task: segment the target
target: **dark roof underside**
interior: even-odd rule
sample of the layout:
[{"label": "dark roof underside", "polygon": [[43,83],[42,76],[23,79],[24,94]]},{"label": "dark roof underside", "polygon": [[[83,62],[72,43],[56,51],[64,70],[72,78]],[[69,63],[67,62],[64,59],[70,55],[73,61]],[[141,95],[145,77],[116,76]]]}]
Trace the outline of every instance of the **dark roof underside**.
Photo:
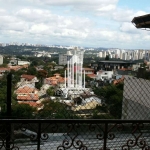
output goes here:
[{"label": "dark roof underside", "polygon": [[131,21],[134,25],[135,23],[136,28],[150,28],[150,14],[146,14],[148,15],[138,16],[140,17],[134,17],[132,21]]},{"label": "dark roof underside", "polygon": [[107,61],[98,61],[101,63],[112,63],[112,64],[114,63],[117,64],[115,63],[120,64],[122,63],[123,64],[132,64],[134,62],[130,62],[120,61],[113,61],[107,60],[109,61],[105,60]]}]

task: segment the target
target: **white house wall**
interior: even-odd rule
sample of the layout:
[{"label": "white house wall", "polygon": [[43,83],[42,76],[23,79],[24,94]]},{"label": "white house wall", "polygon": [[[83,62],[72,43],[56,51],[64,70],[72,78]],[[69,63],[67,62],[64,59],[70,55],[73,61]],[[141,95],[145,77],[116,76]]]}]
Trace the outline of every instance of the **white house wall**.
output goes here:
[{"label": "white house wall", "polygon": [[111,79],[113,74],[113,71],[103,71],[105,72],[101,72],[99,73],[98,71],[96,78],[97,80],[104,79],[102,77],[109,79]]},{"label": "white house wall", "polygon": [[101,104],[101,99],[97,98],[99,97],[94,96],[87,98],[83,100],[82,98],[82,103],[85,104],[93,101],[93,100]]}]

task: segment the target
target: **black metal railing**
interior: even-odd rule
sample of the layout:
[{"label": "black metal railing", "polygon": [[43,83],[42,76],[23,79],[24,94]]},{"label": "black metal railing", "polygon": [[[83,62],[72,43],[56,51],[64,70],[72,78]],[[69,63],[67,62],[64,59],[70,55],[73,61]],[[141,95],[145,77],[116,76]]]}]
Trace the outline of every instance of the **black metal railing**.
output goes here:
[{"label": "black metal railing", "polygon": [[[118,120],[78,120],[38,120],[20,119],[22,120],[16,119],[5,119],[0,121],[0,134],[1,132],[0,141],[0,149],[9,149],[13,150],[30,149],[44,150],[48,149],[53,150],[95,150],[129,150],[133,149],[140,150],[150,150],[150,124],[149,120]],[[11,131],[9,128],[11,125]],[[8,137],[11,139],[8,141]]]}]

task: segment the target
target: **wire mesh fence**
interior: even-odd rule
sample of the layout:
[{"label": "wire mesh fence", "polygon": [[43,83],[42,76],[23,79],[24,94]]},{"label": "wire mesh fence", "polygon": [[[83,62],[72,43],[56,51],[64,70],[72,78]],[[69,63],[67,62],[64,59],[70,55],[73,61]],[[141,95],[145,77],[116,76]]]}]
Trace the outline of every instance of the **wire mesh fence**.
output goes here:
[{"label": "wire mesh fence", "polygon": [[[130,76],[126,76],[117,80],[110,82],[106,80],[102,81],[91,80],[87,80],[85,87],[67,87],[67,83],[58,73],[52,78],[39,78],[33,75],[25,74],[21,74],[19,77],[14,74],[4,75],[0,82],[0,96],[1,118],[7,118],[11,120],[5,120],[0,121],[1,129],[0,134],[0,149],[56,149],[60,150],[71,149],[84,149],[91,150],[110,149],[114,150],[139,149],[149,150],[150,140],[150,108],[150,81],[141,78],[137,78]],[[23,119],[17,121],[16,119]]]},{"label": "wire mesh fence", "polygon": [[[97,87],[96,82],[92,81],[86,81],[86,87],[75,87],[77,86],[69,87],[68,86],[69,83],[64,78],[57,74],[53,77],[45,78],[41,80],[37,78],[37,77],[33,75],[25,74],[21,75],[19,80],[13,75],[12,81],[14,84],[14,88],[12,98],[16,101],[23,107],[23,105],[27,104],[33,108],[34,108],[34,115],[28,115],[34,118],[49,119],[53,118],[62,119],[99,119],[121,119],[121,114],[122,92],[121,86],[119,87],[109,84],[106,82],[101,86]],[[119,105],[113,103],[113,101],[107,101],[107,95],[103,95],[105,94],[105,88],[110,89],[111,93],[113,89],[117,92],[120,91],[120,96],[116,93],[116,98],[119,98]],[[116,114],[116,110],[109,110],[117,108],[118,112]],[[42,82],[40,87],[38,87],[40,81]],[[22,117],[26,117],[24,114]],[[15,108],[14,112],[17,109]],[[110,106],[113,104],[114,106]]]},{"label": "wire mesh fence", "polygon": [[[52,78],[43,78],[42,81],[41,86],[39,86],[40,79],[33,75],[23,74],[18,77],[18,76],[12,74],[10,77],[6,75],[0,80],[0,94],[1,102],[0,100],[1,110],[1,117],[6,113],[7,109],[7,104],[11,100],[11,117],[20,118],[28,118],[51,119],[120,119],[139,120],[143,119],[147,120],[150,119],[150,93],[150,81],[140,78],[130,76],[126,76],[117,80],[112,81],[111,83],[106,80],[104,81],[98,81],[94,80],[86,82],[86,87],[76,87],[68,88],[64,80],[59,74]],[[6,79],[10,79],[9,83]],[[11,99],[8,101],[7,103],[7,99]]]}]

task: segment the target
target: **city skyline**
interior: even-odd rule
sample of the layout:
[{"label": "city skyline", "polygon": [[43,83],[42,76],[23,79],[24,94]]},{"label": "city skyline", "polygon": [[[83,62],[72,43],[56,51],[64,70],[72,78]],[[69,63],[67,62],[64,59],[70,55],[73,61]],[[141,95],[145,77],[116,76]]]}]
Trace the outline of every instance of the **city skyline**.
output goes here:
[{"label": "city skyline", "polygon": [[85,47],[101,47],[129,49],[149,49],[150,45],[149,41],[150,37],[149,32],[135,28],[131,21],[133,17],[148,14],[150,10],[147,0],[132,1],[128,0],[125,1],[121,0],[104,0],[106,1],[98,0],[91,1],[87,0],[61,0],[61,2],[57,0],[28,0],[24,1],[20,0],[0,0],[0,28],[1,32],[0,39],[0,43],[8,43],[16,41],[17,42],[22,43],[26,42],[27,43],[51,45],[71,45]]}]

